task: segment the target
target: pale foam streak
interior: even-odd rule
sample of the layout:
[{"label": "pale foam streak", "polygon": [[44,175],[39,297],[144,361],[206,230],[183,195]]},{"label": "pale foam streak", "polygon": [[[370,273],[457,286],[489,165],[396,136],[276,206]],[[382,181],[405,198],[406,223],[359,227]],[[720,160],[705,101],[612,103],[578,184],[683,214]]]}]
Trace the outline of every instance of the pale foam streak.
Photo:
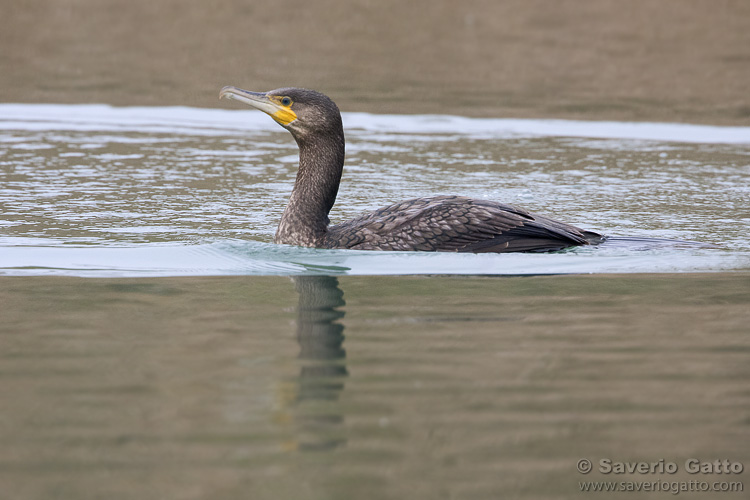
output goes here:
[{"label": "pale foam streak", "polygon": [[[445,115],[381,115],[365,113],[342,113],[347,134],[382,133],[423,135],[442,134],[480,138],[539,137],[567,137],[717,144],[750,144],[750,127],[739,127],[667,123],[532,119],[474,118]],[[178,134],[205,136],[231,135],[251,131],[279,131],[278,126],[262,113],[250,110],[235,110],[180,107],[114,107],[106,105],[17,104],[0,104],[0,130],[31,131],[68,131],[127,132]]]},{"label": "pale foam streak", "polygon": [[618,249],[596,248],[581,248],[562,253],[544,254],[475,254],[322,250],[244,241],[221,242],[203,245],[143,245],[135,247],[57,246],[26,246],[33,242],[26,238],[22,246],[8,246],[0,248],[0,275],[11,276],[51,275],[91,277],[153,277],[176,276],[265,275],[529,275],[553,274],[672,272],[714,272],[750,267],[750,258],[745,254],[734,254],[713,249],[683,249],[677,258],[673,249],[636,252]]}]

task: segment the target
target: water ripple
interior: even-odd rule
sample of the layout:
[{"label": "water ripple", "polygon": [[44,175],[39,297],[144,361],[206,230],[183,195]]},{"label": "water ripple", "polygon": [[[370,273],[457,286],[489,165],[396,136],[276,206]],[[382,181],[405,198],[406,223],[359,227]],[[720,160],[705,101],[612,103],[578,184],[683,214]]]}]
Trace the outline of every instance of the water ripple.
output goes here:
[{"label": "water ripple", "polygon": [[[580,253],[539,256],[439,256],[291,251],[269,244],[296,176],[297,147],[292,138],[260,112],[177,108],[117,108],[103,106],[29,105],[1,104],[0,111],[0,265],[6,273],[84,273],[239,274],[352,273],[356,274],[431,273],[508,273],[671,271],[748,269],[750,195],[750,128],[687,125],[480,119],[439,116],[387,116],[345,113],[348,157],[337,203],[330,216],[334,222],[405,198],[450,193],[511,203],[607,234],[688,239],[720,244],[724,250],[692,253]],[[175,256],[173,262],[166,258],[165,244]],[[226,260],[236,249],[238,238],[240,255]]]}]

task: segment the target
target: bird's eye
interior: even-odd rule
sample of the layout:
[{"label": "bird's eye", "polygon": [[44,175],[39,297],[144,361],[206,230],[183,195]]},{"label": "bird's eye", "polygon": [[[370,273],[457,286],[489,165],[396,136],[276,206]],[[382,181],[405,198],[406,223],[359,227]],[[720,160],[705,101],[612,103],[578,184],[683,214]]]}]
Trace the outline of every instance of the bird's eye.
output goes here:
[{"label": "bird's eye", "polygon": [[283,97],[281,100],[281,104],[285,106],[290,106],[292,103],[293,102],[291,98],[289,97]]}]

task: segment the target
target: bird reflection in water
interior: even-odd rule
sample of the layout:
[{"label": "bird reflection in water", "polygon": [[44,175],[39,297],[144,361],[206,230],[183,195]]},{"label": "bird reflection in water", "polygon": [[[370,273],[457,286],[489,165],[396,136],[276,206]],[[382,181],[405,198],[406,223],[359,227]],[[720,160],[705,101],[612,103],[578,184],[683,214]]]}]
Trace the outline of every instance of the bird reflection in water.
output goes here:
[{"label": "bird reflection in water", "polygon": [[344,326],[337,321],[344,317],[345,312],[337,309],[345,304],[342,291],[339,287],[337,278],[326,276],[301,276],[293,278],[299,297],[297,311],[297,337],[300,347],[299,357],[301,366],[299,377],[294,383],[294,390],[289,393],[287,402],[295,426],[296,436],[292,442],[288,442],[286,448],[294,450],[327,450],[346,444],[343,413],[337,403],[344,388],[344,378],[349,375],[345,364],[346,352],[342,346],[344,339]]}]

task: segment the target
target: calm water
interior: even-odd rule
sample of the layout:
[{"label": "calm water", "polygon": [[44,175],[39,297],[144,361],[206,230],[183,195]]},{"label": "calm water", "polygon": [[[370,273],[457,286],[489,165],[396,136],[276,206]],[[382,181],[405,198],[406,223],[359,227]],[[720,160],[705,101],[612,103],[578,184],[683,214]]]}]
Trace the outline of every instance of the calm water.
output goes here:
[{"label": "calm water", "polygon": [[[277,246],[270,243],[296,172],[296,148],[290,136],[261,113],[178,108],[0,105],[0,275],[0,497],[15,499],[347,499],[582,498],[579,481],[746,481],[750,463],[750,238],[750,129],[654,124],[465,119],[457,117],[346,115],[348,160],[334,221],[407,197],[449,192],[506,201],[611,235],[677,238],[716,244],[718,249],[677,246],[578,249],[549,255],[470,255],[324,251]],[[663,459],[680,465],[676,475],[581,475],[575,468],[579,459],[653,462]],[[681,466],[688,459],[741,461],[746,471],[740,476],[690,476]],[[607,498],[631,498],[633,493],[606,493]],[[722,493],[721,498],[746,498],[745,493]],[[663,491],[639,498],[667,498]]]},{"label": "calm water", "polygon": [[[239,277],[104,279],[53,277],[0,279],[0,392],[4,404],[0,426],[0,489],[6,498],[145,499],[349,499],[415,499],[581,498],[579,480],[745,480],[750,459],[750,335],[750,274],[716,274],[483,277]],[[580,475],[574,467],[581,458],[678,463],[682,469],[676,475]],[[690,457],[708,461],[724,459],[745,463],[744,475],[689,477],[681,466]],[[607,494],[607,498],[632,498],[632,493]],[[721,498],[746,498],[746,493],[722,494]],[[670,498],[669,492],[638,497]],[[717,498],[692,494],[688,498]]]}]

